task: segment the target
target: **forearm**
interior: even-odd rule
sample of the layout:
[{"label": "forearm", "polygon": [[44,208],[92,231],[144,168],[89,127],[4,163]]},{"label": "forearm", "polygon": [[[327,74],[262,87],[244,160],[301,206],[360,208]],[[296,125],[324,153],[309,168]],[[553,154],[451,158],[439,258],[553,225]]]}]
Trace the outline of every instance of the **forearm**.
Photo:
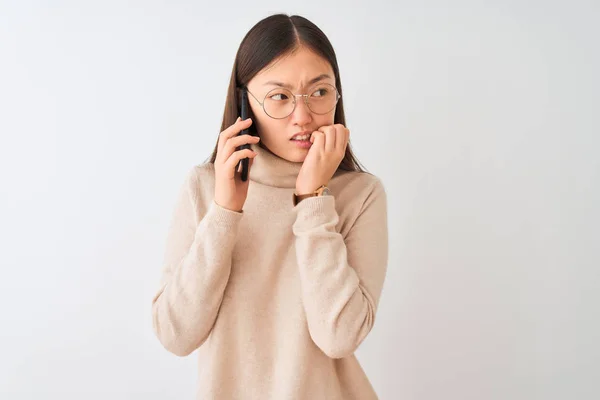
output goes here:
[{"label": "forearm", "polygon": [[188,251],[179,262],[168,269],[163,278],[163,285],[153,301],[153,323],[155,332],[164,347],[175,354],[182,356],[189,354],[205,341],[214,325],[231,269],[231,256],[236,239],[241,214],[221,208],[213,203],[195,231],[193,240]]},{"label": "forearm", "polygon": [[352,355],[370,331],[374,323],[379,284],[372,285],[374,289],[371,294],[357,273],[357,268],[361,271],[366,282],[382,281],[387,257],[376,254],[382,251],[387,252],[387,231],[371,232],[371,235],[380,236],[377,240],[385,242],[386,246],[365,248],[360,257],[350,260],[348,256],[349,252],[343,237],[336,230],[339,217],[335,209],[335,199],[330,196],[303,200],[298,206],[298,216],[293,228],[296,239],[296,251],[300,272],[303,300],[310,333],[316,344],[330,357],[337,358]]}]

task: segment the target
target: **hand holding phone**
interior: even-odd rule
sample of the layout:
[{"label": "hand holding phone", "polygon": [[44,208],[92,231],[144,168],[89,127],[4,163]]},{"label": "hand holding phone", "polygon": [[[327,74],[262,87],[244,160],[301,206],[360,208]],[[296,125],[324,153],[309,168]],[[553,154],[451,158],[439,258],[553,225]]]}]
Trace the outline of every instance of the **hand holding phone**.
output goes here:
[{"label": "hand holding phone", "polygon": [[[217,155],[214,163],[215,173],[215,188],[214,201],[221,207],[234,211],[241,212],[246,199],[249,185],[249,180],[243,181],[239,179],[238,167],[243,158],[254,158],[257,154],[250,148],[250,144],[255,144],[259,142],[260,138],[255,136],[247,135],[240,135],[239,132],[246,130],[252,125],[253,121],[249,118],[243,121],[239,117],[236,122],[220,133],[219,138]],[[237,151],[241,146],[247,146],[248,148]]]}]

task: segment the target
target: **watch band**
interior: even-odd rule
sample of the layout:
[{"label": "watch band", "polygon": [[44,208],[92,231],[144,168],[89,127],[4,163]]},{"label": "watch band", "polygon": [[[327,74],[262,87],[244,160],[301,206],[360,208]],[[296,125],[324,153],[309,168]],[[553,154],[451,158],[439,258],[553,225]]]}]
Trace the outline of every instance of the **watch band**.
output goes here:
[{"label": "watch band", "polygon": [[308,194],[296,194],[294,191],[293,198],[293,205],[295,206],[301,201],[307,198],[320,196],[325,195],[329,195],[329,190],[326,185],[322,185],[317,189],[313,192]]}]

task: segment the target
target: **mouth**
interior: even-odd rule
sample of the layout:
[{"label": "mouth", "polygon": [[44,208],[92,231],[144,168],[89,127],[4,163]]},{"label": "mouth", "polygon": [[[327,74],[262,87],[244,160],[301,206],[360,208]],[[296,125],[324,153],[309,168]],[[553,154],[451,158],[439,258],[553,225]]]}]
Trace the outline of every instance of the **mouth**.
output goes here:
[{"label": "mouth", "polygon": [[307,149],[311,147],[313,143],[311,143],[310,138],[305,140],[296,139],[292,139],[290,140],[295,146],[300,148]]},{"label": "mouth", "polygon": [[310,141],[310,139],[312,135],[312,131],[307,131],[304,131],[296,133],[290,140],[295,141]]}]

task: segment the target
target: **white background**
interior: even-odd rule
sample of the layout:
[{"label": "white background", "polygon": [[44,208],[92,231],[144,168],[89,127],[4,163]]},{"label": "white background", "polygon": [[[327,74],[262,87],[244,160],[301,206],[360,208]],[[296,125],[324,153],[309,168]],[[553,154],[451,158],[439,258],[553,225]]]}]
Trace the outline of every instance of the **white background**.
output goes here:
[{"label": "white background", "polygon": [[151,329],[151,299],[158,285],[166,230],[177,191],[190,167],[207,159],[217,138],[234,55],[243,36],[259,20],[275,12],[305,15],[325,31],[337,52],[352,143],[359,159],[385,183],[389,199],[390,265],[374,330],[356,353],[382,400],[600,399],[600,311],[600,156],[599,4],[593,1],[426,1],[369,1],[367,5],[318,1],[225,1],[214,4],[197,1],[13,1],[0,1],[0,399],[193,399],[196,382],[196,355],[181,359],[163,350]]}]

